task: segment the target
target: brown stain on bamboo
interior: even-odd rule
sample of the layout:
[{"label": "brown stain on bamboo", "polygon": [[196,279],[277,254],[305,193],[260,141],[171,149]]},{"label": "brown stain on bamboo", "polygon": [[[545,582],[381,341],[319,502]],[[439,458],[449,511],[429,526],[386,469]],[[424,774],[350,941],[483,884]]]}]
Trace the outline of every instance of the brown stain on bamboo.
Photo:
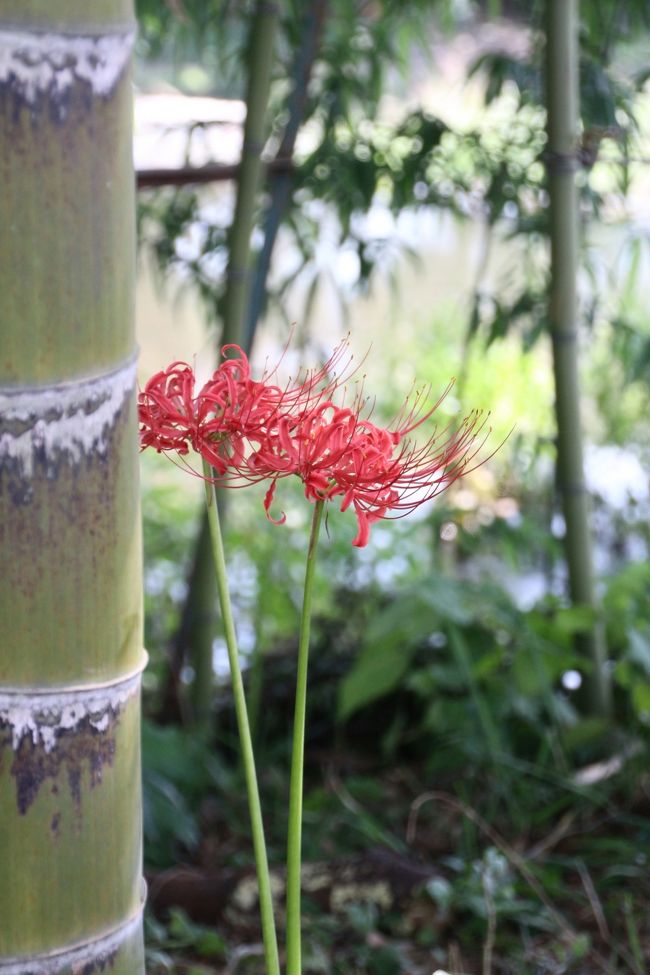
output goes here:
[{"label": "brown stain on bamboo", "polygon": [[23,112],[27,112],[30,124],[35,127],[39,124],[44,112],[53,125],[64,126],[71,115],[79,116],[84,115],[91,116],[93,108],[93,93],[89,82],[80,81],[60,93],[52,89],[38,93],[33,102],[28,103],[17,87],[16,79],[11,77],[8,81],[0,82],[0,111],[3,111],[16,127],[20,126]]},{"label": "brown stain on bamboo", "polygon": [[[114,968],[117,953],[117,949],[105,955],[97,958],[90,962],[86,963],[83,967],[79,969],[79,975],[95,975],[95,973],[102,973]],[[72,975],[78,975],[73,970]]]},{"label": "brown stain on bamboo", "polygon": [[[30,735],[24,735],[17,749],[12,748],[12,729],[0,723],[0,771],[3,751],[10,750],[13,756],[9,771],[15,781],[17,806],[21,815],[25,815],[36,799],[44,783],[48,780],[53,780],[52,792],[56,791],[64,776],[78,812],[82,812],[82,783],[86,773],[91,789],[102,784],[105,766],[112,767],[116,753],[115,732],[120,716],[119,711],[108,715],[107,728],[99,730],[93,726],[91,717],[84,718],[74,729],[56,729],[54,746],[48,751],[43,743],[34,743]],[[60,813],[54,813],[51,823],[51,831],[56,836],[60,823]]]}]

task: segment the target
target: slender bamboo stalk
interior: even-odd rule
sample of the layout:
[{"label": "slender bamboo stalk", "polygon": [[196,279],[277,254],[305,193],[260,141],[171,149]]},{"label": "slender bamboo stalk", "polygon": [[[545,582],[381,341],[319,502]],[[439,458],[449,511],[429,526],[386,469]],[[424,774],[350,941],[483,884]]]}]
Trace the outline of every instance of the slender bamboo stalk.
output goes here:
[{"label": "slender bamboo stalk", "polygon": [[278,4],[264,0],[258,0],[253,17],[249,54],[249,78],[246,102],[247,108],[241,163],[237,187],[237,196],[234,218],[230,234],[226,292],[224,302],[223,343],[241,342],[243,338],[245,313],[249,295],[250,249],[255,210],[262,172],[262,152],[266,133],[268,101],[272,74],[275,38],[279,14]]},{"label": "slender bamboo stalk", "polygon": [[[266,131],[266,119],[273,61],[275,36],[279,13],[277,4],[258,0],[253,18],[249,51],[249,78],[246,102],[247,108],[241,164],[239,170],[235,211],[229,239],[229,256],[221,344],[242,343],[244,318],[249,290],[250,242],[253,228],[255,207],[262,173],[261,155]],[[195,600],[197,614],[192,655],[196,675],[193,690],[194,711],[206,727],[205,702],[211,700],[213,675],[212,662],[213,629],[210,623],[209,607],[214,603],[214,585],[212,569],[208,561],[203,559],[195,578],[201,597]],[[203,518],[196,546],[204,549],[209,526]],[[223,509],[225,499],[219,498],[219,503]]]},{"label": "slender bamboo stalk", "polygon": [[[250,718],[251,734],[256,750],[260,743],[260,723],[263,695],[264,667],[264,655],[262,651],[262,630],[260,609],[256,607],[256,616],[254,622],[254,650],[251,658],[249,672],[248,709]],[[257,579],[260,587],[266,584],[264,579]]]},{"label": "slender bamboo stalk", "polygon": [[[267,290],[267,280],[278,232],[290,201],[293,182],[293,168],[291,164],[297,135],[303,119],[307,102],[309,81],[319,46],[328,0],[312,0],[305,6],[299,45],[296,49],[291,74],[293,87],[288,104],[288,119],[276,158],[268,168],[270,177],[269,190],[269,202],[264,219],[264,238],[262,247],[255,266],[250,295],[247,307],[243,347],[248,353],[252,347],[256,330],[265,306]],[[252,730],[254,740],[257,744],[263,683],[264,661],[260,641],[256,639],[252,661],[249,698]],[[290,164],[282,166],[277,165],[283,160]]]},{"label": "slender bamboo stalk", "polygon": [[256,264],[247,312],[244,343],[246,349],[251,349],[256,327],[265,305],[267,280],[276,238],[290,200],[293,183],[292,166],[278,166],[279,161],[292,159],[299,129],[304,117],[307,102],[309,81],[318,50],[328,4],[328,0],[311,0],[305,6],[299,45],[295,53],[292,71],[293,87],[288,105],[288,120],[274,166],[269,166],[270,176],[270,200],[264,220],[264,242]]},{"label": "slender bamboo stalk", "polygon": [[209,736],[212,720],[213,694],[213,643],[218,610],[216,604],[216,582],[210,544],[210,533],[206,515],[201,521],[187,597],[188,605],[188,614],[187,645],[193,648],[193,658],[195,670],[192,686],[192,723],[200,731]]},{"label": "slender bamboo stalk", "polygon": [[207,510],[218,591],[230,668],[232,690],[235,706],[242,760],[247,790],[257,873],[267,975],[280,975],[279,961],[268,863],[253,749],[242,677],[240,668],[236,634],[230,599],[216,493],[213,480],[214,472],[207,462],[203,460]]},{"label": "slender bamboo stalk", "polygon": [[213,661],[213,647],[215,636],[215,620],[214,610],[217,600],[216,582],[209,544],[210,535],[207,514],[203,511],[194,550],[192,574],[185,604],[183,608],[181,624],[186,630],[189,656],[194,672],[190,693],[189,723],[204,737],[210,737],[212,725],[212,707],[214,676]]},{"label": "slender bamboo stalk", "polygon": [[290,787],[286,896],[287,959],[286,966],[287,975],[302,975],[301,953],[301,860],[304,755],[308,664],[311,617],[317,546],[324,505],[324,501],[317,501],[314,508],[307,558],[300,629],[298,654]]},{"label": "slender bamboo stalk", "polygon": [[[589,519],[589,501],[584,481],[578,362],[577,301],[576,285],[579,249],[578,202],[575,174],[577,167],[578,83],[578,0],[547,0],[547,36],[546,55],[548,119],[548,139],[547,160],[550,200],[551,279],[549,317],[552,341],[556,399],[557,433],[557,478],[566,524],[565,552],[568,566],[570,595],[574,604],[596,607]],[[587,680],[587,706],[592,713],[606,714],[609,709],[610,689],[604,669],[605,650],[602,628],[596,624],[580,638],[581,649],[591,665]]]},{"label": "slender bamboo stalk", "polygon": [[[215,583],[206,513],[202,511],[202,517],[187,582],[187,593],[182,609],[180,619],[169,648],[169,667],[162,693],[157,720],[163,723],[187,721],[198,729],[209,730],[212,712],[212,659],[211,648],[217,611]],[[181,691],[181,673],[190,649],[195,648],[202,638],[210,641],[210,649],[192,654],[193,660],[209,665],[207,681],[201,672],[196,674],[192,687],[191,710],[188,714]],[[208,593],[201,592],[204,586],[208,587]],[[204,519],[206,523],[205,531],[202,526]]]},{"label": "slender bamboo stalk", "polygon": [[134,273],[134,218],[131,132],[132,92],[130,62],[135,25],[129,0],[4,0],[0,9],[0,265],[0,609],[0,973],[52,975],[110,970],[115,975],[143,975],[139,698],[142,646],[141,575],[133,309]]}]

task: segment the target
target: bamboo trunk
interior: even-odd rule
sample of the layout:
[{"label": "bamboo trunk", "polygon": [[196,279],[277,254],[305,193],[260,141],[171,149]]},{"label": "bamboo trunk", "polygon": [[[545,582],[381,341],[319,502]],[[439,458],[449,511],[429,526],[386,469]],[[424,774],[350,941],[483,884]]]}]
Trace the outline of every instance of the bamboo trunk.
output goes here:
[{"label": "bamboo trunk", "polygon": [[141,623],[141,573],[133,315],[134,239],[130,62],[134,25],[130,0],[3,0],[0,14],[0,280],[0,659],[0,975],[143,974],[139,693],[143,659]]},{"label": "bamboo trunk", "polygon": [[[577,297],[576,284],[579,248],[578,196],[576,184],[578,123],[578,37],[577,0],[547,0],[547,79],[548,135],[547,162],[550,200],[551,278],[549,317],[552,341],[556,399],[557,433],[557,478],[566,525],[565,548],[568,567],[570,595],[573,603],[596,608],[589,517],[589,501],[584,481],[578,362]],[[604,715],[609,711],[609,685],[604,669],[605,649],[601,626],[594,625],[578,639],[588,663],[586,705],[592,713]]]}]

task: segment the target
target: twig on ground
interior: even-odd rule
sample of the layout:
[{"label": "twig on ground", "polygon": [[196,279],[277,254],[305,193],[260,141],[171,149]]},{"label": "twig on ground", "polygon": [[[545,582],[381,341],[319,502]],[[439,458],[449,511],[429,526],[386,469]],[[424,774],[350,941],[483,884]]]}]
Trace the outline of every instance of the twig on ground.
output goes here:
[{"label": "twig on ground", "polygon": [[449,947],[448,954],[449,975],[463,975],[464,969],[464,964],[458,944],[456,942],[452,942]]},{"label": "twig on ground", "polygon": [[577,866],[578,871],[595,919],[600,935],[606,943],[609,943],[611,935],[603,910],[602,905],[586,865],[581,860]]},{"label": "twig on ground", "polygon": [[[586,866],[583,862],[578,862],[578,871],[590,904],[601,938],[615,956],[622,960],[634,975],[645,975],[645,969],[643,965],[643,960],[639,961],[639,955],[638,936],[636,940],[631,935],[629,923],[626,925],[628,930],[628,939],[631,947],[630,951],[614,939],[608,925],[601,902]],[[629,916],[626,910],[626,921]]]},{"label": "twig on ground", "polygon": [[333,766],[329,765],[325,772],[325,779],[326,785],[340,801],[343,807],[353,814],[362,822],[371,823],[373,831],[378,839],[391,849],[399,853],[404,853],[403,842],[386,829],[379,825],[349,791]]},{"label": "twig on ground", "polygon": [[645,975],[646,971],[643,958],[643,952],[641,947],[637,925],[634,915],[632,898],[627,894],[624,900],[624,911],[626,923],[626,928],[631,951],[631,956],[626,960],[636,975]]},{"label": "twig on ground", "polygon": [[487,931],[483,949],[482,975],[492,975],[492,959],[496,937],[496,931],[497,915],[493,897],[491,892],[489,879],[484,874],[483,879],[483,890],[486,908],[487,920]]},{"label": "twig on ground", "polygon": [[535,860],[547,852],[554,847],[560,842],[570,833],[571,827],[575,821],[577,814],[577,810],[569,810],[560,820],[553,830],[545,837],[527,851],[526,858],[530,860]]}]

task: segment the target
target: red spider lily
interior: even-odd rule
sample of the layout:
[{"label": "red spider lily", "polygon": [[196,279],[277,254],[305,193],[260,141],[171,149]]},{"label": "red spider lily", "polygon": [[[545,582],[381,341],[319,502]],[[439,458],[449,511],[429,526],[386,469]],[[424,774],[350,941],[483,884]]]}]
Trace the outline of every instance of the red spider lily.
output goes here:
[{"label": "red spider lily", "polygon": [[248,358],[238,346],[226,346],[221,352],[236,354],[224,360],[198,394],[194,396],[194,374],[188,365],[177,362],[151,379],[139,397],[142,446],[186,455],[191,447],[211,464],[222,482],[234,487],[245,482],[271,481],[263,502],[268,518],[280,524],[285,518],[273,519],[270,512],[278,478],[294,475],[300,477],[310,502],[340,498],[341,512],[353,507],[359,527],[353,544],[361,548],[367,544],[372,523],[380,519],[401,517],[435,496],[468,471],[483,441],[479,436],[485,425],[480,413],[469,414],[454,433],[445,428],[418,448],[409,435],[432,415],[450,388],[435,405],[424,412],[422,394],[404,408],[388,429],[378,426],[362,415],[366,404],[359,393],[350,406],[338,406],[332,398],[344,381],[332,373],[348,353],[344,342],[322,369],[309,373],[299,384],[282,387],[269,382],[277,368],[264,374],[261,381],[251,380]]},{"label": "red spider lily", "polygon": [[220,477],[232,469],[243,473],[243,452],[246,444],[261,443],[273,422],[288,413],[297,418],[303,416],[325,395],[331,395],[343,379],[333,372],[347,354],[347,344],[342,343],[322,368],[309,373],[296,385],[283,388],[268,381],[278,369],[265,373],[259,382],[251,379],[249,361],[242,349],[235,345],[223,346],[222,353],[225,359],[195,396],[195,376],[191,366],[178,361],[151,378],[139,396],[140,443],[142,448],[152,446],[159,452],[173,452],[187,456],[191,447],[212,465]]},{"label": "red spider lily", "polygon": [[229,468],[231,458],[225,450],[237,455],[239,444],[235,437],[226,443],[225,436],[224,412],[227,401],[227,381],[225,376],[208,384],[195,396],[195,373],[187,363],[175,362],[169,368],[154,375],[146,385],[138,400],[141,448],[152,446],[159,452],[174,452],[186,456],[191,448],[203,454],[221,475]]},{"label": "red spider lily", "polygon": [[138,399],[141,447],[153,446],[158,452],[175,451],[185,455],[188,451],[191,435],[195,425],[195,406],[193,397],[194,377],[192,370],[186,363],[174,362],[166,370],[156,373],[149,381]]},{"label": "red spider lily", "polygon": [[311,502],[341,497],[341,512],[353,506],[359,528],[352,545],[363,548],[368,542],[371,524],[380,519],[401,517],[435,496],[467,471],[478,450],[477,441],[485,422],[478,412],[469,415],[455,432],[445,438],[447,431],[433,436],[420,448],[404,437],[430,416],[431,410],[418,419],[413,410],[408,414],[405,425],[396,430],[382,428],[361,417],[358,410],[338,408],[330,402],[324,402],[292,427],[290,417],[283,417],[269,433],[258,450],[244,462],[256,478],[272,478],[272,483],[265,498],[265,507],[269,518],[277,478],[295,473],[304,483],[306,496]]}]

